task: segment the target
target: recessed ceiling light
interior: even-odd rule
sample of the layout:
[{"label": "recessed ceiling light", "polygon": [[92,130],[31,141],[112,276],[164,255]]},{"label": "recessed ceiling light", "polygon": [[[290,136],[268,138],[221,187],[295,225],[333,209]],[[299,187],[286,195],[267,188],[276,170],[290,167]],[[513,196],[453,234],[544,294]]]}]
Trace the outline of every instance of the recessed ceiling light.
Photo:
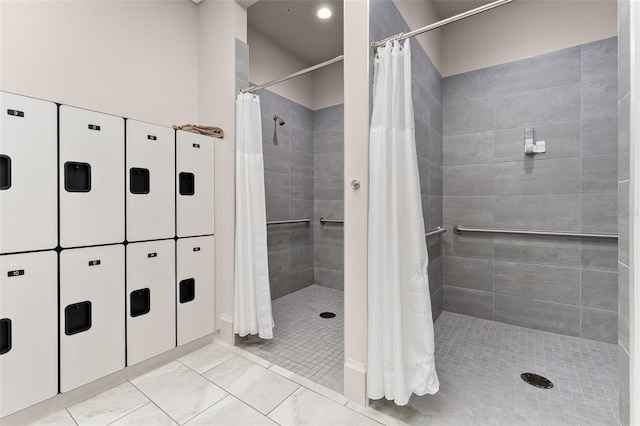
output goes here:
[{"label": "recessed ceiling light", "polygon": [[322,19],[328,19],[332,14],[331,10],[325,7],[322,8],[317,11],[317,16]]}]

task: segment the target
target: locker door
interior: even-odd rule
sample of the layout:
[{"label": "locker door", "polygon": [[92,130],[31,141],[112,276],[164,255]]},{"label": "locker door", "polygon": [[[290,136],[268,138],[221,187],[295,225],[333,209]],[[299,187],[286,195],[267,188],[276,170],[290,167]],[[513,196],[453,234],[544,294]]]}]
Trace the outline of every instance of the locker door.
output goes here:
[{"label": "locker door", "polygon": [[182,239],[178,239],[177,246],[177,343],[181,345],[197,339],[213,332],[214,328],[214,236]]},{"label": "locker door", "polygon": [[0,253],[52,249],[57,246],[57,106],[53,103],[3,92],[0,92],[0,227],[2,234],[0,241]]},{"label": "locker door", "polygon": [[206,235],[214,234],[214,138],[183,131],[176,131],[176,140],[177,169],[176,184],[177,210],[177,236],[182,237]]},{"label": "locker door", "polygon": [[125,238],[124,231],[124,119],[109,115],[67,106],[60,106],[60,243],[62,247],[73,247],[123,242]]},{"label": "locker door", "polygon": [[53,251],[4,256],[0,257],[0,414],[0,418],[55,396],[58,390],[57,298],[57,254]]},{"label": "locker door", "polygon": [[174,129],[127,119],[126,125],[127,141],[126,145],[127,157],[126,175],[127,211],[127,241],[138,241],[171,238],[175,237],[175,133]]},{"label": "locker door", "polygon": [[124,245],[113,245],[100,247],[65,250],[60,255],[60,384],[61,392],[66,392],[124,368],[125,364],[125,345],[124,258]]},{"label": "locker door", "polygon": [[128,244],[127,249],[127,289],[126,293],[127,331],[127,364],[132,365],[172,349],[176,346],[175,302],[175,240],[170,240]]}]

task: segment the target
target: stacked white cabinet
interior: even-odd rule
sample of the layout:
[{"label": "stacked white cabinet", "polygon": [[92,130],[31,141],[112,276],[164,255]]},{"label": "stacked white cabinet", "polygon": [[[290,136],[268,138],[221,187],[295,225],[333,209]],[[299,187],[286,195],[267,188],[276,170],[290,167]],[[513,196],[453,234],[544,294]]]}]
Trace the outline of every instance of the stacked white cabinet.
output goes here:
[{"label": "stacked white cabinet", "polygon": [[126,213],[127,227],[127,238],[128,242],[173,238],[175,234],[175,182],[174,178],[175,162],[175,129],[155,125],[133,120],[126,120],[126,175],[127,209]]},{"label": "stacked white cabinet", "polygon": [[133,365],[174,348],[176,343],[175,288],[175,240],[168,240],[134,243],[127,245],[127,296],[126,300],[127,324],[127,365]]},{"label": "stacked white cabinet", "polygon": [[60,156],[60,245],[64,248],[117,243],[121,243],[125,240],[124,159],[124,118],[62,105],[59,110]]},{"label": "stacked white cabinet", "polygon": [[58,352],[57,329],[57,268],[58,254],[52,250],[41,252],[0,256],[0,418],[57,395],[58,390]]},{"label": "stacked white cabinet", "polygon": [[214,234],[214,138],[184,131],[176,131],[176,186],[177,208],[177,237],[183,237],[210,235]]},{"label": "stacked white cabinet", "polygon": [[182,345],[214,332],[214,236],[187,238],[177,240],[177,285],[176,290],[178,302],[177,307],[177,344]]},{"label": "stacked white cabinet", "polygon": [[50,249],[56,249],[58,236],[57,222],[58,218],[57,189],[57,106],[53,103],[0,91],[0,227],[1,231],[0,246],[0,253],[10,253]]},{"label": "stacked white cabinet", "polygon": [[97,247],[63,250],[60,255],[60,391],[65,392],[125,368],[125,252],[123,244]]}]

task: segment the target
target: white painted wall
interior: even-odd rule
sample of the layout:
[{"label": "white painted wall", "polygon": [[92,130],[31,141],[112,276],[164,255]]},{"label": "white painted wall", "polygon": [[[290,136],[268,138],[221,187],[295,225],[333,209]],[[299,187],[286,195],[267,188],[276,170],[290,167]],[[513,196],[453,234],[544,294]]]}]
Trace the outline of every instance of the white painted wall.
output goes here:
[{"label": "white painted wall", "polygon": [[233,0],[207,0],[199,5],[198,15],[199,75],[199,122],[218,125],[225,130],[224,140],[216,140],[215,159],[215,311],[216,329],[220,330],[220,339],[229,344],[233,344],[234,270],[235,223],[235,38],[246,38],[246,10]]},{"label": "white painted wall", "polygon": [[[407,23],[410,29],[414,30],[439,21],[440,19],[431,1],[419,0],[392,0]],[[442,54],[442,43],[441,28],[418,36],[416,38],[439,71],[441,71]]]},{"label": "white painted wall", "polygon": [[[247,39],[249,47],[249,79],[252,84],[261,84],[272,80],[304,69],[312,65],[291,54],[286,49],[253,28],[248,26],[247,33]],[[312,108],[314,104],[314,96],[313,77],[310,73],[270,87],[268,90],[273,92],[308,108]]]},{"label": "white painted wall", "polygon": [[617,35],[617,19],[616,2],[612,0],[576,0],[562,1],[530,0],[519,0],[514,2],[449,25],[442,28],[440,71],[444,77],[538,55],[552,51],[610,37]]},{"label": "white painted wall", "polygon": [[[269,90],[306,107],[315,110],[343,103],[343,69],[342,64],[335,64],[330,66],[270,87]],[[260,84],[307,68],[316,64],[306,62],[293,54],[254,28],[248,27],[247,36],[249,47],[249,78],[252,84]]]},{"label": "white painted wall", "polygon": [[310,109],[317,110],[344,103],[344,67],[342,61],[313,72],[312,74],[313,82],[313,107]]},{"label": "white painted wall", "polygon": [[165,125],[190,123],[197,121],[198,59],[198,46],[197,5],[185,0],[116,1],[26,1],[2,0],[2,12],[0,24],[0,50],[2,58],[0,84],[2,90]]}]

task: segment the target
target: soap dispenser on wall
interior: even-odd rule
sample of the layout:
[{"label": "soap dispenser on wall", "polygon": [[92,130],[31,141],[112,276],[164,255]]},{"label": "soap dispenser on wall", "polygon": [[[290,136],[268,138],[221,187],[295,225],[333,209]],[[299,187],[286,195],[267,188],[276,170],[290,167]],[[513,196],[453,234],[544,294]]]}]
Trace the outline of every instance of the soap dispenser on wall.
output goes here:
[{"label": "soap dispenser on wall", "polygon": [[545,141],[540,141],[534,142],[534,128],[525,128],[524,135],[524,150],[525,154],[530,155],[540,154],[546,152],[546,145]]}]

